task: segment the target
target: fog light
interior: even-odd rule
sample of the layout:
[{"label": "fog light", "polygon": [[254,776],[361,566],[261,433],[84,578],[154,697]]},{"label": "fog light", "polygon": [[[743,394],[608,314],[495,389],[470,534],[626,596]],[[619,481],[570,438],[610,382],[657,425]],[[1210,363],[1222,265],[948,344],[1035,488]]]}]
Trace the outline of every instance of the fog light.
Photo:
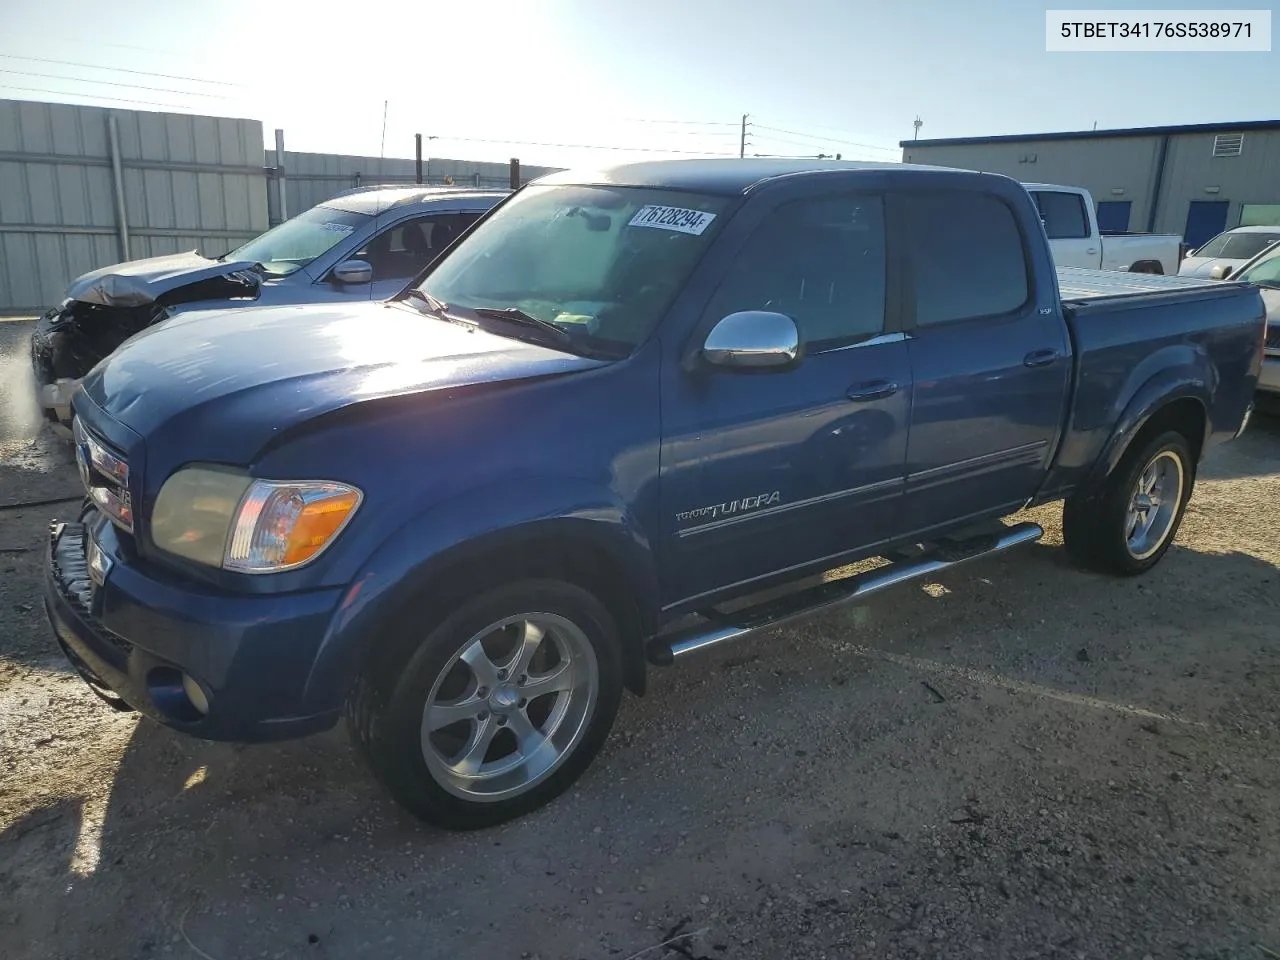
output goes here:
[{"label": "fog light", "polygon": [[103,551],[94,538],[90,534],[86,554],[88,568],[91,579],[99,586],[104,586],[112,564],[111,558]]},{"label": "fog light", "polygon": [[202,715],[207,715],[209,711],[209,702],[206,695],[198,683],[191,677],[183,673],[182,678],[183,689],[194,708]]}]

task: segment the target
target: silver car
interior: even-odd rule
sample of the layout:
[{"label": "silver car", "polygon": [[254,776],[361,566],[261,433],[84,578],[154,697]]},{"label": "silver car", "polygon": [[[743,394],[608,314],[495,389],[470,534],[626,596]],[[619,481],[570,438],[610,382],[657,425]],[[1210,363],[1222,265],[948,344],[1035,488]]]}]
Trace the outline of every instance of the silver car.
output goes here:
[{"label": "silver car", "polygon": [[384,298],[396,293],[477,219],[508,195],[510,191],[439,187],[408,186],[365,188],[351,191],[317,205],[220,257],[211,258],[194,251],[116,264],[87,273],[71,283],[62,302],[39,318],[32,336],[31,351],[41,409],[48,420],[66,427],[70,419],[69,401],[81,378],[98,362],[135,333],[180,313],[240,306],[260,306]]},{"label": "silver car", "polygon": [[1189,252],[1179,265],[1178,275],[1220,280],[1233,277],[1236,270],[1260,253],[1280,241],[1280,227],[1270,226],[1244,226],[1230,229],[1219,234],[1197,249]]},{"label": "silver car", "polygon": [[1257,388],[1260,393],[1280,402],[1280,243],[1271,247],[1244,264],[1232,279],[1241,282],[1250,282],[1258,287],[1265,305],[1267,317],[1263,364]]}]

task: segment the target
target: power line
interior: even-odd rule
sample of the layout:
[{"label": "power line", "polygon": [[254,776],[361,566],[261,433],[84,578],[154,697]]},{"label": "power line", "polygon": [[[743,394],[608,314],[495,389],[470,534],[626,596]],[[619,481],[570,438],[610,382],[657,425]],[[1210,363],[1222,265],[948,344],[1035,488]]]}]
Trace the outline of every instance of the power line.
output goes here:
[{"label": "power line", "polygon": [[682,125],[719,126],[737,127],[739,122],[733,121],[708,121],[686,120],[668,120],[637,118],[621,118],[627,122]]},{"label": "power line", "polygon": [[[817,130],[824,130],[839,133],[845,136],[861,136],[862,134],[849,132],[847,129],[818,124],[806,124]],[[875,149],[890,149],[892,148],[878,147]]]},{"label": "power line", "polygon": [[677,154],[704,156],[737,156],[737,154],[712,151],[679,150],[650,147],[616,146],[593,144],[541,142],[467,137],[454,137],[440,134],[437,139],[446,141],[545,147],[571,149],[591,149],[630,152]]},{"label": "power line", "polygon": [[0,83],[0,89],[23,91],[62,97],[72,97],[84,99],[103,100],[112,102],[146,106],[153,106],[184,110],[191,109],[188,105],[140,100],[118,97],[80,93],[71,93],[40,88],[22,86],[5,83]]},{"label": "power line", "polygon": [[40,58],[4,53],[0,53],[0,58],[13,59],[90,69],[111,71],[136,75],[233,87],[243,87],[243,84],[179,75],[174,75],[116,67],[91,64],[87,63],[46,58]]},{"label": "power line", "polygon": [[[826,145],[809,143],[777,137],[764,136],[760,138],[761,143],[765,145],[772,144],[786,144],[790,146],[820,149],[829,152],[834,149],[829,141]],[[848,150],[840,152],[848,154]],[[835,147],[841,146],[836,142]],[[875,158],[879,161],[883,158]],[[864,155],[863,159],[867,159]]]},{"label": "power line", "polygon": [[155,92],[171,93],[199,97],[219,99],[230,99],[226,95],[148,86],[115,81],[110,81],[69,76],[0,68],[0,73],[66,81],[78,83],[85,83],[137,89]]},{"label": "power line", "polygon": [[838,139],[809,133],[761,125],[757,125],[756,129],[769,131],[807,138],[821,143],[854,146],[896,153],[897,149],[870,144]]}]

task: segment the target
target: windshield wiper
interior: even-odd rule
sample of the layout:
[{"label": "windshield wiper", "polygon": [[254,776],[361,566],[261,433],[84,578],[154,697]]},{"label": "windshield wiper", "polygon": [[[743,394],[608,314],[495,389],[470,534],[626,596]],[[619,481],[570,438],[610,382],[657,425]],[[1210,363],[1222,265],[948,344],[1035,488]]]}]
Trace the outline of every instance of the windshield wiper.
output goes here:
[{"label": "windshield wiper", "polygon": [[425,303],[432,312],[442,317],[447,315],[448,305],[426,292],[418,288],[414,287],[406,291],[405,296],[406,299],[412,298],[417,299]]},{"label": "windshield wiper", "polygon": [[471,308],[478,316],[504,320],[514,324],[534,328],[553,336],[558,343],[564,344],[573,343],[573,337],[561,327],[553,323],[534,316],[516,307],[501,308],[483,307]]}]

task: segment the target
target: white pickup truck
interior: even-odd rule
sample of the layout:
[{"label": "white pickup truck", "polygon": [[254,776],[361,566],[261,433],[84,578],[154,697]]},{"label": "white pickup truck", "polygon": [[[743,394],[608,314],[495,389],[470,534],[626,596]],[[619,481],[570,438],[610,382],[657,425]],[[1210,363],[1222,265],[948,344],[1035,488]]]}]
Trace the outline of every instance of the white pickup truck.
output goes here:
[{"label": "white pickup truck", "polygon": [[1095,204],[1088,190],[1077,187],[1032,183],[1023,183],[1039,209],[1056,266],[1176,275],[1184,250],[1181,236],[1138,233],[1101,233],[1098,227]]}]

